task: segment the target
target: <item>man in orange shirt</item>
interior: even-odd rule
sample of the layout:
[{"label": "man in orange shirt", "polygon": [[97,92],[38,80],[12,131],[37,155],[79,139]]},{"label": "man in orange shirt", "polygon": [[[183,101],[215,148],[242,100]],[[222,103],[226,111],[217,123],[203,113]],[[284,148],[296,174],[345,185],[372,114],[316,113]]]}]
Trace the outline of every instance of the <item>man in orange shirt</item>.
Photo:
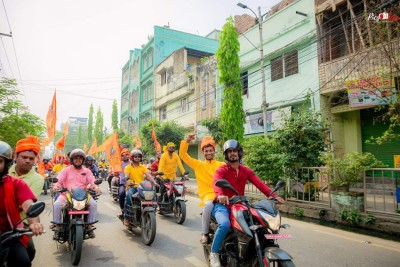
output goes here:
[{"label": "man in orange shirt", "polygon": [[44,157],[42,161],[38,163],[38,167],[37,172],[45,178],[45,174],[47,170],[52,170],[53,166],[48,157]]}]

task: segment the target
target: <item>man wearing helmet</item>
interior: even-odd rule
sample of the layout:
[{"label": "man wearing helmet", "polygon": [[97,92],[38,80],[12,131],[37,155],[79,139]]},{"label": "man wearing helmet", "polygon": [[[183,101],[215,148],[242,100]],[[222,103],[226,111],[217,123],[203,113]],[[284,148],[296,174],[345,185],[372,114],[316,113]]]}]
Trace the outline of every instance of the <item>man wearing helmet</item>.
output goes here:
[{"label": "man wearing helmet", "polygon": [[[86,155],[84,151],[80,149],[74,149],[70,155],[71,165],[61,171],[58,176],[58,182],[54,186],[54,190],[59,190],[63,188],[67,188],[70,192],[73,187],[82,188],[86,188],[90,187],[95,190],[97,194],[101,194],[100,188],[94,184],[95,178],[89,168],[83,168],[83,163],[86,157]],[[54,203],[53,208],[53,221],[56,225],[51,227],[56,231],[60,229],[61,217],[62,216],[61,211],[62,207],[66,204],[67,200],[65,195],[61,194]],[[90,198],[89,205],[89,209],[90,213],[88,217],[88,222],[90,223],[96,221],[97,205],[96,201],[92,198]],[[91,231],[92,237],[94,237],[94,233]],[[88,228],[93,228],[92,224]]]},{"label": "man wearing helmet", "polygon": [[95,163],[95,159],[90,155],[88,155],[85,160],[84,165],[85,163],[86,168],[89,168],[92,172],[93,176],[94,175],[96,179],[97,178],[99,177],[99,170],[96,164]]},{"label": "man wearing helmet", "polygon": [[213,267],[221,267],[218,252],[223,241],[231,226],[230,224],[229,215],[230,211],[229,200],[235,193],[230,190],[220,188],[214,185],[216,181],[222,179],[226,180],[238,191],[240,195],[244,195],[245,186],[247,181],[249,181],[254,184],[257,188],[267,196],[271,196],[271,195],[277,199],[280,204],[285,202],[282,198],[278,197],[274,194],[271,194],[271,189],[257,177],[251,169],[239,163],[243,155],[243,150],[239,142],[235,140],[229,140],[224,143],[223,150],[226,164],[218,168],[215,173],[213,181],[213,188],[216,196],[215,199],[216,203],[213,210],[212,214],[216,219],[218,223],[218,227],[216,233],[215,233],[210,255],[210,265]]},{"label": "man wearing helmet", "polygon": [[37,172],[44,177],[45,177],[46,171],[52,170],[53,166],[53,164],[51,162],[49,157],[48,156],[44,156],[42,162],[39,162],[38,165]]},{"label": "man wearing helmet", "polygon": [[[0,232],[4,233],[13,229],[15,224],[21,219],[19,211],[20,206],[25,213],[32,204],[37,201],[36,197],[26,183],[22,179],[18,179],[8,175],[8,172],[13,160],[12,155],[12,148],[6,143],[0,140]],[[28,253],[27,246],[30,239],[25,235],[16,240],[11,240],[2,245],[3,249],[8,249],[8,266],[31,266],[32,257],[33,255]],[[28,218],[28,227],[34,236],[43,234],[43,226],[40,222],[39,217],[32,218]],[[23,223],[21,223],[15,227],[23,228]]]},{"label": "man wearing helmet", "polygon": [[[157,185],[159,185],[155,181],[153,177],[145,166],[140,163],[142,160],[142,152],[136,149],[131,151],[130,155],[132,163],[125,167],[124,171],[126,184],[126,200],[125,207],[132,206],[132,199],[133,194],[137,192],[137,188],[144,179],[143,177]],[[125,211],[124,224],[125,226],[129,226],[129,222]]]},{"label": "man wearing helmet", "polygon": [[201,145],[201,149],[204,155],[205,160],[203,161],[191,158],[188,153],[188,147],[191,141],[195,139],[196,134],[189,134],[186,139],[181,141],[179,153],[181,158],[188,166],[194,170],[198,187],[198,193],[201,201],[200,206],[204,206],[202,217],[202,236],[200,242],[206,245],[209,241],[209,224],[212,210],[214,206],[213,202],[215,195],[212,186],[213,176],[218,167],[219,167],[225,164],[214,159],[215,153],[215,142],[211,136],[205,136],[202,140]]}]

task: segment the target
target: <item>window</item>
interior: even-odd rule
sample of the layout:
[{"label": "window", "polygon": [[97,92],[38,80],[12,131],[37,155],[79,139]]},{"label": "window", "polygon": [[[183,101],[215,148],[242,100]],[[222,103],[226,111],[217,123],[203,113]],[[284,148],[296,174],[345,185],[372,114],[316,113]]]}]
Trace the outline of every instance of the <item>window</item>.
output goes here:
[{"label": "window", "polygon": [[189,101],[188,97],[184,97],[186,98],[182,98],[181,101],[181,110],[183,113],[189,111]]},{"label": "window", "polygon": [[166,70],[162,72],[161,75],[161,86],[165,85],[167,80],[167,74]]},{"label": "window", "polygon": [[295,50],[290,52],[289,52],[284,55],[285,71],[285,77],[299,73],[298,72],[298,55],[297,50]]},{"label": "window", "polygon": [[246,71],[240,74],[240,79],[242,86],[242,95],[248,95],[248,71]]},{"label": "window", "polygon": [[164,108],[160,108],[159,111],[159,120],[162,121],[162,120],[166,120],[167,116],[166,107],[162,107]]},{"label": "window", "polygon": [[147,88],[145,84],[142,88],[142,101],[143,103],[147,101]]},{"label": "window", "polygon": [[286,53],[282,56],[280,56],[271,60],[271,81],[273,81],[287,77],[298,73],[298,52],[299,51],[296,50]]}]

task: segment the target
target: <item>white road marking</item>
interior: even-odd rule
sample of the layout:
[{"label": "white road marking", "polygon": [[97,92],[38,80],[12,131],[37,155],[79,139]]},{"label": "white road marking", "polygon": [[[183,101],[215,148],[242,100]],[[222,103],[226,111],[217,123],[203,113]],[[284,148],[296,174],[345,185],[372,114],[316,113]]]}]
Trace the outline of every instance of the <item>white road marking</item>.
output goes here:
[{"label": "white road marking", "polygon": [[189,262],[194,266],[199,267],[203,267],[207,266],[205,262],[200,260],[196,257],[190,256],[192,257],[185,257],[184,259]]},{"label": "white road marking", "polygon": [[[365,241],[354,238],[348,237],[338,234],[331,233],[319,230],[315,230],[313,231],[328,235],[340,238],[349,240],[354,241],[360,243]],[[377,247],[385,249],[390,250],[397,252],[400,252],[400,249],[392,247],[385,245],[383,245],[375,243],[371,242],[373,243],[368,244],[368,245]]]}]

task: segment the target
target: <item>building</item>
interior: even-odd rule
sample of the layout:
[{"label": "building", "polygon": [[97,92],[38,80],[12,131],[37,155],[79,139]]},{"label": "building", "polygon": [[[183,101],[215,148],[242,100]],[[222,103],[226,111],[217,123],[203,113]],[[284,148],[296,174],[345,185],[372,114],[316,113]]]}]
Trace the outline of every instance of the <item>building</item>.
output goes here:
[{"label": "building", "polygon": [[[80,126],[81,126],[83,131],[86,131],[88,124],[88,118],[76,117],[69,117],[68,120],[68,133],[71,134],[78,134],[79,125]],[[62,131],[64,128],[65,123],[61,123],[60,128]]]},{"label": "building", "polygon": [[218,41],[214,37],[218,36],[217,31],[214,31],[207,36],[213,37],[209,38],[170,29],[168,26],[163,27],[155,26],[152,35],[148,37],[148,42],[143,45],[141,49],[135,49],[130,52],[130,57],[122,70],[121,109],[121,120],[122,129],[132,134],[140,129],[141,126],[153,117],[154,89],[154,85],[155,69],[158,65],[175,51],[185,47],[187,48],[214,54],[218,47]]},{"label": "building", "polygon": [[[319,73],[321,101],[321,110],[326,118],[330,121],[333,150],[337,156],[350,152],[370,152],[390,167],[394,166],[394,155],[400,155],[400,140],[378,145],[368,141],[373,137],[381,136],[388,127],[384,115],[387,111],[387,104],[392,101],[399,89],[399,68],[395,69],[391,63],[400,60],[400,45],[398,32],[393,31],[391,21],[380,23],[375,19],[382,10],[365,5],[365,1],[357,0],[345,1],[341,0],[329,1],[318,0],[315,8],[319,31]],[[392,15],[385,18],[389,21]],[[379,25],[385,25],[384,29]],[[388,10],[392,9],[388,5]]]},{"label": "building", "polygon": [[[281,112],[289,114],[305,101],[307,94],[311,94],[311,100],[310,107],[319,112],[319,91],[316,23],[314,12],[314,1],[308,0],[284,0],[276,5],[266,14],[262,16],[262,44],[264,55],[263,61],[265,74],[265,88],[266,102],[268,106],[267,118],[268,122],[267,127],[268,131],[272,131],[278,127],[282,121]],[[263,101],[262,88],[262,80],[260,62],[260,44],[259,27],[248,16],[235,17],[236,26],[239,30],[241,79],[243,86],[243,108],[246,115],[245,136],[263,133],[263,120],[262,105]],[[251,27],[246,30],[243,24]]]}]

